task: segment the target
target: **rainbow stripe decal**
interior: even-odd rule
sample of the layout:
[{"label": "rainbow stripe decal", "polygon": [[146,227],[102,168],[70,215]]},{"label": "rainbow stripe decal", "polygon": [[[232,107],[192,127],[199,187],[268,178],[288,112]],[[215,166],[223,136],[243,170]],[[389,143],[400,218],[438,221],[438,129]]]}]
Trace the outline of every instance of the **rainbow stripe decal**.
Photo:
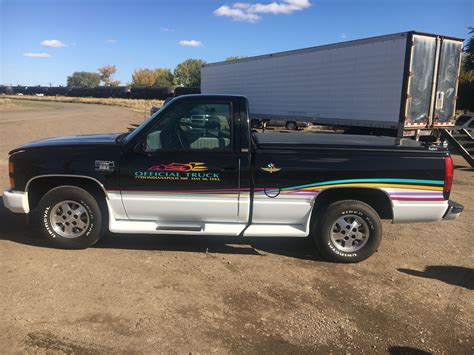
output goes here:
[{"label": "rainbow stripe decal", "polygon": [[[335,187],[365,187],[378,188],[384,190],[389,196],[391,200],[398,201],[445,201],[443,194],[443,190],[444,180],[438,180],[408,179],[384,178],[369,178],[367,179],[357,179],[335,180],[282,188],[271,187],[259,188],[254,189],[256,197],[276,197],[280,196],[303,197],[314,197],[323,190]],[[228,196],[233,197],[250,193],[250,188],[242,188],[240,189],[211,189],[189,190],[128,190],[122,192],[129,193],[153,193],[203,196],[207,195],[218,196]],[[118,191],[108,191],[111,192],[120,192]]]}]

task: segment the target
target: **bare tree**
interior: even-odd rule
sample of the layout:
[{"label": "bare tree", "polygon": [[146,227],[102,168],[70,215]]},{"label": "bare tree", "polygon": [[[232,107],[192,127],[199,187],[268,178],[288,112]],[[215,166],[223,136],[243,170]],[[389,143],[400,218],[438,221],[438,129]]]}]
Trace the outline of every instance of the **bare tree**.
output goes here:
[{"label": "bare tree", "polygon": [[117,70],[115,65],[104,65],[98,69],[100,76],[101,81],[104,83],[104,86],[117,86],[121,83],[117,80],[113,80],[112,76]]}]

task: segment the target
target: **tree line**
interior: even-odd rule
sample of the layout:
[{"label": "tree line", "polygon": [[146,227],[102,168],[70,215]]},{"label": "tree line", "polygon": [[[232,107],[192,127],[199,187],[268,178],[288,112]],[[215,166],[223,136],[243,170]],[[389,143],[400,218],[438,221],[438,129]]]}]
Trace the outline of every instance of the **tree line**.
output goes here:
[{"label": "tree line", "polygon": [[470,32],[468,33],[471,35],[466,44],[464,50],[459,83],[458,97],[457,106],[458,108],[470,111],[474,111],[474,27],[469,27]]},{"label": "tree line", "polygon": [[[207,62],[200,59],[187,59],[176,66],[173,72],[167,68],[155,68],[153,69],[141,68],[134,70],[131,82],[126,84],[134,87],[157,87],[173,89],[178,86],[185,87],[200,87],[201,75],[201,67]],[[98,87],[102,82],[104,86],[120,86],[120,81],[114,79],[113,76],[117,70],[116,65],[105,65],[97,70],[99,72],[75,72],[67,78],[67,87]],[[224,59],[230,61],[245,58],[242,56],[235,56]]]}]

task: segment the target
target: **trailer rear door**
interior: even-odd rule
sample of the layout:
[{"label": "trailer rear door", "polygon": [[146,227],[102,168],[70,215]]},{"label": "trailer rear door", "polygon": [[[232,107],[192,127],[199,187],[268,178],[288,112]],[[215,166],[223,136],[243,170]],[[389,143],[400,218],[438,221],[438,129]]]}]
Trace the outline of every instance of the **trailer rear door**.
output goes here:
[{"label": "trailer rear door", "polygon": [[434,126],[439,126],[454,125],[455,117],[455,111],[457,95],[458,80],[460,67],[462,48],[462,42],[458,41],[443,39],[441,43],[441,50],[439,64],[435,102],[435,107],[433,121]]},{"label": "trailer rear door", "polygon": [[411,49],[408,87],[405,118],[405,127],[410,128],[420,128],[427,127],[430,122],[430,112],[433,83],[437,54],[437,42],[435,37],[431,37],[418,35],[413,35],[413,40]]}]

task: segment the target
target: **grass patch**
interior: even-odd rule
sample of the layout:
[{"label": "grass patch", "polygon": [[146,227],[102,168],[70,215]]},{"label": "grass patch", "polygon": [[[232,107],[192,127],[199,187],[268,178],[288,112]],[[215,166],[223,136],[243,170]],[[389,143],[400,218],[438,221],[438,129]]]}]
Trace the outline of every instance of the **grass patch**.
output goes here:
[{"label": "grass patch", "polygon": [[127,108],[137,112],[142,112],[148,115],[152,106],[156,106],[159,107],[163,105],[163,100],[128,99],[110,98],[90,98],[59,96],[45,96],[41,97],[35,96],[17,96],[7,95],[0,99],[1,100],[7,100],[24,103],[24,101],[33,101],[37,103],[44,102],[80,103],[89,104],[96,104],[116,106]]},{"label": "grass patch", "polygon": [[41,102],[26,100],[14,100],[7,98],[0,98],[0,112],[22,111],[31,110],[50,109],[54,109],[58,107],[53,104],[46,102]]}]

